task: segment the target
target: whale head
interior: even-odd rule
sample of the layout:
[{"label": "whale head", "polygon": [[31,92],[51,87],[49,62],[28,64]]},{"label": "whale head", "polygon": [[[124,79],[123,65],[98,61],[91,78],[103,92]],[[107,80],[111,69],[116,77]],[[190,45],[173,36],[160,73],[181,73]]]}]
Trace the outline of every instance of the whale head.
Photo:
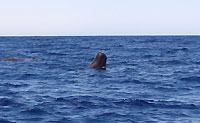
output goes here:
[{"label": "whale head", "polygon": [[90,66],[90,68],[101,69],[106,69],[106,64],[107,56],[103,53],[99,52],[96,56],[94,60]]}]

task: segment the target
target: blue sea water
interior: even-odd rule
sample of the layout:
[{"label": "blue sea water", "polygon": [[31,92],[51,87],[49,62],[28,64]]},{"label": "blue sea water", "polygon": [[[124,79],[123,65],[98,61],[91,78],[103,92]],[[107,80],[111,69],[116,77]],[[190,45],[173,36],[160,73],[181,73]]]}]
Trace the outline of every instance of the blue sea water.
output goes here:
[{"label": "blue sea water", "polygon": [[[86,37],[0,37],[0,123],[121,123],[174,123],[178,122],[187,123],[196,123],[200,122],[200,36],[106,36]],[[98,52],[104,52],[108,57],[106,70],[95,70],[88,67]],[[30,59],[34,56],[37,60],[33,61],[29,60],[23,61],[3,61],[3,59],[13,58]]]}]

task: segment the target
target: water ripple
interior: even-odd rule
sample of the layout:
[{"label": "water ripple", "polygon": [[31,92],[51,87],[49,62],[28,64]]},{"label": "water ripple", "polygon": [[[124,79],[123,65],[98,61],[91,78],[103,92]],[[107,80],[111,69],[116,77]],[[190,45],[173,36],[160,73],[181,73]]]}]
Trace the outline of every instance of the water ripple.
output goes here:
[{"label": "water ripple", "polygon": [[[200,36],[105,36],[84,36],[80,37],[76,36],[68,37],[63,36],[53,37],[40,37],[35,36],[31,37],[0,37],[0,122],[4,123],[33,122],[67,122],[71,123],[94,122],[109,122],[113,123],[120,122],[150,122],[154,123],[165,122],[200,122],[200,102],[199,104],[200,96],[199,69],[200,65],[199,56]],[[104,52],[108,57],[106,70],[100,70],[90,69],[89,65],[94,58],[97,52]],[[30,59],[36,57],[36,61],[26,61],[10,62],[4,61],[1,59],[14,58]]]}]

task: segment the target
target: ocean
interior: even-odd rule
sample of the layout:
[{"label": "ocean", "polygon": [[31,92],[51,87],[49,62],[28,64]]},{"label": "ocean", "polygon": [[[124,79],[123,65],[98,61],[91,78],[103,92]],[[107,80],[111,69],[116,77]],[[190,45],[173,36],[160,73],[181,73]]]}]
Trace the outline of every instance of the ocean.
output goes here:
[{"label": "ocean", "polygon": [[[200,36],[73,36],[43,37],[32,36],[28,37],[0,37],[0,123],[200,123]],[[107,56],[107,70],[99,70],[88,68],[98,52],[104,52]],[[10,58],[25,59],[24,61],[3,61]],[[35,60],[31,60],[34,56]]]}]

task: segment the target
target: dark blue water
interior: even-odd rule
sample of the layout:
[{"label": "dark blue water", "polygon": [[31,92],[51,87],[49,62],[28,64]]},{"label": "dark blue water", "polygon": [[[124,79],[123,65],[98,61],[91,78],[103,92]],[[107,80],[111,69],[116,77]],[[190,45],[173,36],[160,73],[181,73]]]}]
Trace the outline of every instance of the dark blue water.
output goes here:
[{"label": "dark blue water", "polygon": [[[116,123],[120,122],[127,123],[135,123],[140,122],[155,123],[166,122],[164,123],[179,122],[189,123],[194,122],[200,122],[200,36],[166,36],[160,37],[156,36],[152,37],[148,36],[144,37],[117,37],[0,37],[0,123],[42,123],[46,122],[51,123],[105,123],[103,122]],[[98,52],[103,52],[108,55],[107,70],[98,70],[87,68],[93,59]],[[3,61],[3,59],[12,58],[30,59],[34,57],[38,59],[35,61]]]}]

